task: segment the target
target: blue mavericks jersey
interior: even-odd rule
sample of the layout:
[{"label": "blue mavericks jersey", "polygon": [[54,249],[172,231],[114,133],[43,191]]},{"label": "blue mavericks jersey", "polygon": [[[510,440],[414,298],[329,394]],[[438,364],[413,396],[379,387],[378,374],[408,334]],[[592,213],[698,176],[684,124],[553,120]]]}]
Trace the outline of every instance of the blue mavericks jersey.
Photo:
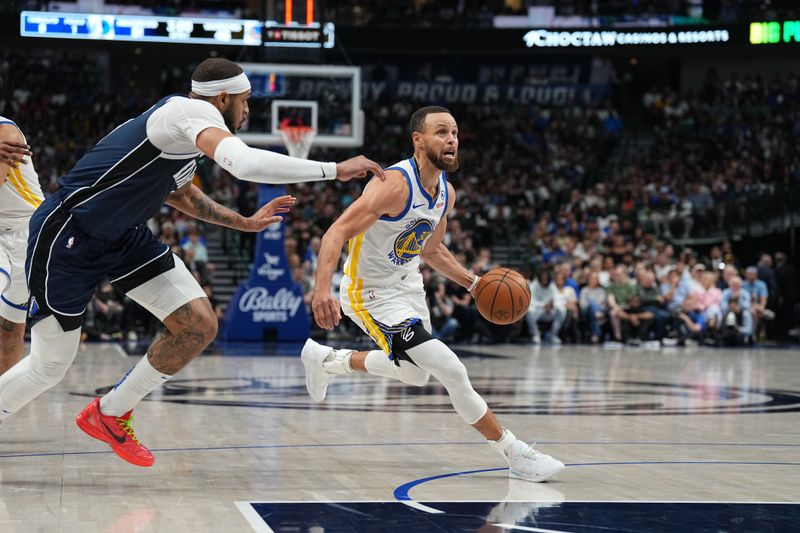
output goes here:
[{"label": "blue mavericks jersey", "polygon": [[58,180],[60,187],[58,194],[62,205],[72,216],[72,220],[86,233],[92,237],[104,240],[117,240],[128,230],[145,222],[159,212],[170,193],[192,180],[200,153],[176,154],[164,153],[153,145],[147,138],[147,120],[155,110],[164,105],[174,95],[163,98],[147,111],[118,127],[102,139],[81,158],[72,170]]}]

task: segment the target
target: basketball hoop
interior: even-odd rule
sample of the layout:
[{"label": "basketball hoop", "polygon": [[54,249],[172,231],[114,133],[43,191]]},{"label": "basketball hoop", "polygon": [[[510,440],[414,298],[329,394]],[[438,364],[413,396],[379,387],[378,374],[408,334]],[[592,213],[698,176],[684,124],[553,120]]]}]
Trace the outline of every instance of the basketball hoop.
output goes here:
[{"label": "basketball hoop", "polygon": [[281,123],[279,130],[281,134],[283,142],[290,156],[305,159],[308,157],[316,132],[313,127],[302,125],[291,125],[287,120]]}]

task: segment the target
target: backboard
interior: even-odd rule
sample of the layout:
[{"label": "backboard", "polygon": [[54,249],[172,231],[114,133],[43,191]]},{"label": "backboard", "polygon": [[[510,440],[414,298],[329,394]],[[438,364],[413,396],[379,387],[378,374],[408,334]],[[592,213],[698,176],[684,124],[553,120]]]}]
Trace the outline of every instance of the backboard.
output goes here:
[{"label": "backboard", "polygon": [[241,63],[241,65],[251,82],[253,93],[249,100],[250,116],[239,134],[244,142],[254,145],[280,145],[283,141],[278,127],[285,119],[315,128],[314,146],[331,147],[357,147],[363,145],[363,113],[361,109],[361,74],[360,67],[282,64]]}]

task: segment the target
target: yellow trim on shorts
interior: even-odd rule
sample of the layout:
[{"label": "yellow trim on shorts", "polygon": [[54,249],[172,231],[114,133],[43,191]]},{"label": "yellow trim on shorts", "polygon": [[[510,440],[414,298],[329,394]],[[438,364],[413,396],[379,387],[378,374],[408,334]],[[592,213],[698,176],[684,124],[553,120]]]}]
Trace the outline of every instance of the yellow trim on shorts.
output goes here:
[{"label": "yellow trim on shorts", "polygon": [[42,198],[41,198],[29,188],[24,179],[19,168],[11,167],[8,172],[7,179],[24,201],[37,209],[42,202]]},{"label": "yellow trim on shorts", "polygon": [[363,280],[357,277],[357,267],[359,255],[364,236],[363,233],[350,240],[349,258],[350,262],[348,276],[352,281],[348,291],[348,296],[350,304],[354,312],[362,321],[371,337],[385,353],[390,354],[391,350],[388,342],[385,336],[369,314],[364,308],[362,292],[363,288]]}]

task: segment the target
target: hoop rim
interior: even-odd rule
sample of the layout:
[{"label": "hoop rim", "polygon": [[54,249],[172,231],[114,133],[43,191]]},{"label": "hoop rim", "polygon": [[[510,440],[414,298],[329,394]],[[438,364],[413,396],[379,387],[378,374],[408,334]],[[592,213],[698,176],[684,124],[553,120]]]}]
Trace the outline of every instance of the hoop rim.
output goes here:
[{"label": "hoop rim", "polygon": [[316,131],[312,126],[300,125],[293,125],[287,124],[283,125],[283,124],[279,126],[279,130],[289,132],[307,132]]},{"label": "hoop rim", "polygon": [[316,130],[313,126],[303,125],[293,125],[282,121],[279,128],[284,145],[291,156],[305,159],[308,157],[313,141],[316,136]]}]

